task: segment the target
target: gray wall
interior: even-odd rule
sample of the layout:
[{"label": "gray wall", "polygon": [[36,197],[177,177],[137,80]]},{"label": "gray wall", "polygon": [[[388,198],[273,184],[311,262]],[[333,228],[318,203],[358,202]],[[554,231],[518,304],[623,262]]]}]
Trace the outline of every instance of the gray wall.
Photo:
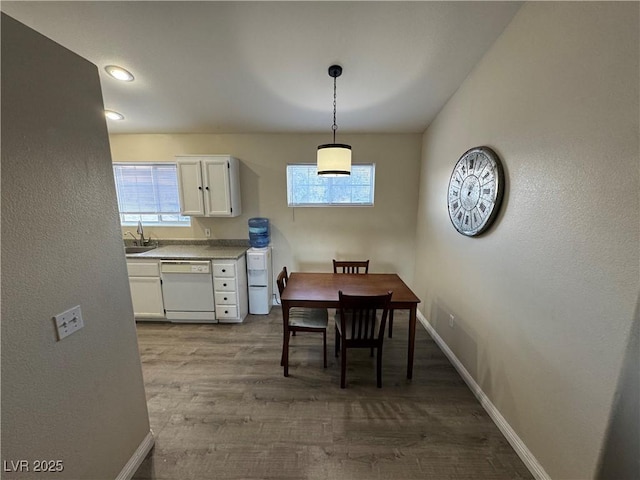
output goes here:
[{"label": "gray wall", "polygon": [[[50,475],[32,472],[23,474],[18,478],[115,479],[150,430],[116,202],[108,140],[98,73],[94,65],[3,14],[2,19],[2,245],[2,461],[48,459],[64,461],[64,472]],[[86,327],[58,343],[52,316],[80,304]]]},{"label": "gray wall", "polygon": [[[552,478],[591,478],[595,475],[614,406],[614,398],[630,335],[639,289],[639,151],[638,138],[639,4],[634,2],[530,2],[524,6],[424,134],[417,231],[416,294],[423,299],[422,312]],[[476,145],[489,145],[504,159],[507,188],[505,200],[495,226],[481,238],[468,238],[456,233],[449,220],[446,205],[447,186],[453,166],[462,153]],[[456,315],[453,328],[448,323],[450,313]],[[637,421],[626,428],[638,428]]]},{"label": "gray wall", "polygon": [[639,297],[636,312],[615,397],[606,438],[602,452],[597,475],[598,480],[621,479],[640,479],[640,375],[639,371],[640,361],[640,295]]}]

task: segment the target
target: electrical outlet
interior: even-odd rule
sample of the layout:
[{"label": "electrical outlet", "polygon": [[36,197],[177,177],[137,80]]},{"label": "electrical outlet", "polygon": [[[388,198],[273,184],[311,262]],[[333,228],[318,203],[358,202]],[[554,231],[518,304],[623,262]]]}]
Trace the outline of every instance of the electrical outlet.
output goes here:
[{"label": "electrical outlet", "polygon": [[449,325],[452,329],[454,327],[454,323],[455,317],[453,314],[450,314],[449,319]]},{"label": "electrical outlet", "polygon": [[55,316],[54,319],[58,336],[58,341],[59,341],[75,332],[84,326],[80,307],[79,305]]},{"label": "electrical outlet", "polygon": [[205,228],[204,231],[205,237],[210,238],[211,236],[211,232],[210,228]]}]

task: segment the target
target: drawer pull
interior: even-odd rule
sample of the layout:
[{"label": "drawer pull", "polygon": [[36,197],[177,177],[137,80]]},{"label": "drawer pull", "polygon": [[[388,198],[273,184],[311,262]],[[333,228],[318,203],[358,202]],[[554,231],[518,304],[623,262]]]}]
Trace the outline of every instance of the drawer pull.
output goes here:
[{"label": "drawer pull", "polygon": [[228,297],[224,297],[225,302],[227,299],[228,301]]},{"label": "drawer pull", "polygon": [[226,271],[226,269],[222,269],[222,272],[225,273]]},{"label": "drawer pull", "polygon": [[222,285],[226,287],[228,285],[225,283]]},{"label": "drawer pull", "polygon": [[229,313],[228,310],[225,310],[225,314],[228,314]]}]

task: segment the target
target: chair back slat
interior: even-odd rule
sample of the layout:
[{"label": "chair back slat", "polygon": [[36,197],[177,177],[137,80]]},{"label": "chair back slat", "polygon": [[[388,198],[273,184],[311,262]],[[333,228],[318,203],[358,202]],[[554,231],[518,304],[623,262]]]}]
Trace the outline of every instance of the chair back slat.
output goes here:
[{"label": "chair back slat", "polygon": [[363,261],[338,261],[334,259],[333,264],[334,273],[363,274],[367,274],[369,266],[369,260]]}]

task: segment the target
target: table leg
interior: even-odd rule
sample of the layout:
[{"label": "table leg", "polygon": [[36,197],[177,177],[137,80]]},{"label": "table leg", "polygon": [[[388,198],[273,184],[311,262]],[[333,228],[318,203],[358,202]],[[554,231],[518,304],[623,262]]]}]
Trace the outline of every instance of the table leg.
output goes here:
[{"label": "table leg", "polygon": [[417,306],[410,307],[408,342],[407,379],[412,379],[413,367],[414,354],[415,340],[415,335],[417,315]]},{"label": "table leg", "polygon": [[282,303],[283,325],[283,344],[282,359],[282,363],[284,367],[284,376],[288,378],[288,369],[289,337],[290,337],[288,329],[289,315],[289,306],[288,302],[283,300]]}]

